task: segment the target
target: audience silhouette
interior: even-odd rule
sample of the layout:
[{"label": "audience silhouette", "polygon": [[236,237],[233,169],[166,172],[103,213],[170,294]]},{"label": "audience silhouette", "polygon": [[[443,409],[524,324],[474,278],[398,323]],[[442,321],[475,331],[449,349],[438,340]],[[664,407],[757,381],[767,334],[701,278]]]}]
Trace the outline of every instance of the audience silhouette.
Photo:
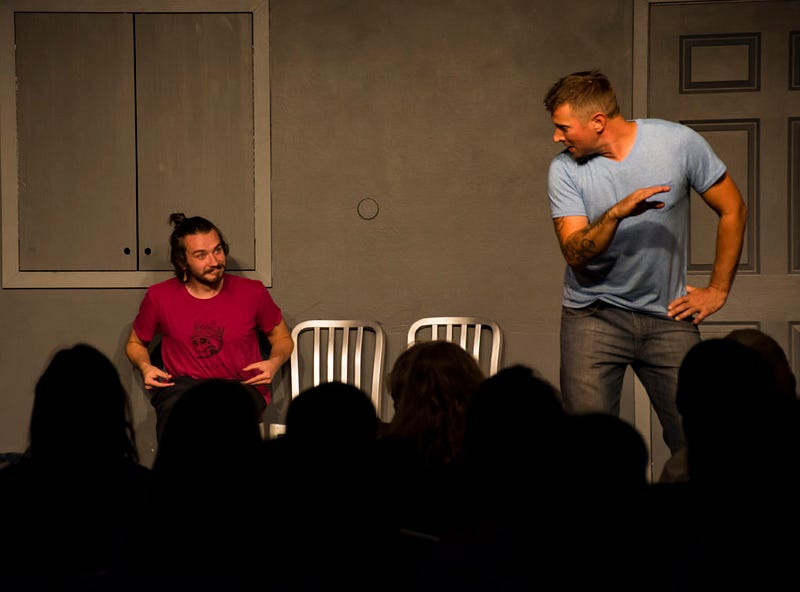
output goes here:
[{"label": "audience silhouette", "polygon": [[394,414],[390,422],[382,425],[378,440],[378,480],[387,519],[408,538],[409,550],[424,551],[452,522],[460,517],[464,489],[460,483],[460,472],[457,461],[462,452],[469,399],[485,378],[474,356],[458,345],[444,340],[411,343],[397,358],[388,377],[388,390],[394,404]]},{"label": "audience silhouette", "polygon": [[21,459],[0,471],[0,503],[4,509],[0,550],[3,564],[0,573],[0,590],[72,589],[89,590],[113,588],[113,569],[124,532],[146,493],[151,471],[138,463],[128,398],[115,367],[105,355],[91,345],[79,343],[56,351],[36,383],[29,429],[29,444]]},{"label": "audience silhouette", "polygon": [[251,390],[236,381],[206,380],[188,389],[175,405],[166,423],[153,466],[151,491],[137,523],[130,531],[120,570],[128,582],[147,590],[153,585],[229,590],[248,589],[263,577],[263,563],[268,554],[260,520],[269,499],[267,477],[262,464],[262,442],[258,423],[260,412]]},{"label": "audience silhouette", "polygon": [[751,348],[760,354],[769,367],[774,383],[774,388],[777,393],[782,393],[791,399],[797,397],[797,381],[785,352],[774,338],[760,330],[751,328],[745,328],[732,331],[726,335],[726,339],[731,339]]},{"label": "audience silhouette", "polygon": [[376,411],[368,395],[355,386],[334,381],[307,389],[291,400],[287,411],[285,435],[265,442],[266,451],[264,471],[269,474],[275,513],[270,516],[270,536],[274,542],[269,560],[277,567],[272,575],[272,585],[280,589],[297,590],[371,590],[380,585],[382,555],[387,552],[388,537],[378,513],[377,493],[374,482],[374,450],[378,420]]},{"label": "audience silhouette", "polygon": [[462,520],[443,537],[425,584],[425,589],[496,590],[528,589],[538,582],[532,574],[547,567],[548,560],[543,558],[557,509],[555,505],[559,500],[562,443],[567,417],[561,405],[559,392],[530,368],[519,365],[502,370],[483,381],[470,399],[466,421],[463,453],[459,459],[465,471],[464,488],[467,494]]},{"label": "audience silhouette", "polygon": [[786,569],[799,549],[794,540],[798,519],[792,509],[797,493],[798,429],[797,398],[779,385],[772,368],[760,352],[734,338],[705,339],[689,351],[680,368],[677,400],[687,437],[688,482],[653,486],[654,499],[671,528],[656,540],[656,555],[667,563],[656,568],[664,574],[663,590],[679,590],[706,587],[751,586],[768,589],[790,576]]},{"label": "audience silhouette", "polygon": [[445,535],[428,581],[426,589],[497,590],[557,589],[582,590],[594,587],[632,590],[641,584],[625,562],[627,572],[620,569],[619,556],[631,557],[638,544],[636,521],[623,513],[635,511],[630,504],[640,507],[647,483],[648,450],[637,429],[617,417],[605,414],[569,415],[563,410],[558,390],[529,367],[518,365],[504,369],[484,381],[471,399],[467,419],[463,460],[469,476],[467,482],[471,501],[462,526]]},{"label": "audience silhouette", "polygon": [[388,391],[394,405],[394,414],[389,424],[382,427],[380,435],[382,439],[392,437],[402,441],[416,457],[417,461],[426,466],[436,466],[454,460],[461,452],[469,398],[485,378],[475,358],[459,345],[443,340],[413,343],[397,357],[388,378]]},{"label": "audience silhouette", "polygon": [[688,352],[679,370],[677,401],[687,439],[686,451],[670,459],[680,478],[652,484],[647,482],[648,449],[637,429],[615,415],[565,413],[558,390],[530,367],[515,364],[486,379],[471,354],[456,344],[441,340],[412,344],[397,358],[387,381],[396,412],[389,423],[381,423],[369,397],[358,387],[333,381],[306,390],[289,402],[285,435],[265,442],[260,436],[258,406],[250,390],[235,381],[210,380],[197,383],[177,402],[166,424],[152,470],[139,465],[127,396],[113,363],[93,346],[80,343],[57,351],[36,383],[27,451],[9,456],[0,470],[0,501],[6,509],[0,546],[0,585],[5,590],[268,590],[280,592],[330,590],[502,590],[611,588],[663,592],[741,586],[771,589],[790,581],[800,544],[793,539],[800,520],[792,508],[799,492],[800,414],[796,379],[778,342],[759,330],[745,329],[699,343]]},{"label": "audience silhouette", "polygon": [[[752,328],[735,329],[724,337],[733,340],[753,349],[759,354],[769,367],[774,390],[778,393],[783,393],[790,402],[797,398],[797,381],[784,351],[775,339],[760,330]],[[659,481],[664,483],[685,481],[688,479],[687,450],[683,448],[675,453],[665,464]]]},{"label": "audience silhouette", "polygon": [[[569,416],[566,429],[561,439],[563,443],[561,481],[560,520],[556,523],[551,541],[556,549],[568,549],[570,553],[557,552],[550,562],[553,585],[560,581],[566,589],[579,590],[595,587],[618,590],[640,590],[651,576],[644,567],[649,550],[640,543],[653,526],[646,518],[649,513],[646,507],[648,482],[649,452],[642,436],[634,426],[617,416],[604,413],[589,413]],[[620,564],[620,557],[625,559],[624,568]]]}]

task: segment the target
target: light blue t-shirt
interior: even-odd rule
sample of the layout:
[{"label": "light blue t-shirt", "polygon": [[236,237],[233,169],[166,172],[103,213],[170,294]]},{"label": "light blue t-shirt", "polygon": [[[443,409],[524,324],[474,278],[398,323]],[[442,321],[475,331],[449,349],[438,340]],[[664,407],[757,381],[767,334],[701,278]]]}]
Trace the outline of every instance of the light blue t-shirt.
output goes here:
[{"label": "light blue t-shirt", "polygon": [[666,316],[668,302],[685,294],[687,259],[688,223],[690,188],[702,194],[721,178],[726,168],[702,136],[687,126],[658,119],[637,119],[636,140],[630,152],[622,162],[598,156],[579,163],[565,150],[554,158],[549,168],[548,189],[552,217],[586,216],[591,223],[616,203],[640,188],[658,185],[670,185],[670,192],[656,194],[650,199],[665,202],[665,206],[621,221],[609,248],[580,270],[566,266],[562,304],[575,308],[585,306],[598,299],[627,309]]}]

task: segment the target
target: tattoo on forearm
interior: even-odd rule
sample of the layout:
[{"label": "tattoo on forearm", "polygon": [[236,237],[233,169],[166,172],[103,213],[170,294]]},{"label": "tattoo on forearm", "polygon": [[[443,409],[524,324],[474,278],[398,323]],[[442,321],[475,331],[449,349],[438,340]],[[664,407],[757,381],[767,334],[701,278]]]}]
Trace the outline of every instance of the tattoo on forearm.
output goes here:
[{"label": "tattoo on forearm", "polygon": [[[594,239],[589,237],[591,233],[605,224],[605,216],[602,216],[584,228],[574,233],[566,242],[561,245],[563,254],[569,265],[578,266],[582,265],[597,255],[602,252]],[[555,221],[557,231],[560,233],[563,227],[563,221],[559,219]]]}]

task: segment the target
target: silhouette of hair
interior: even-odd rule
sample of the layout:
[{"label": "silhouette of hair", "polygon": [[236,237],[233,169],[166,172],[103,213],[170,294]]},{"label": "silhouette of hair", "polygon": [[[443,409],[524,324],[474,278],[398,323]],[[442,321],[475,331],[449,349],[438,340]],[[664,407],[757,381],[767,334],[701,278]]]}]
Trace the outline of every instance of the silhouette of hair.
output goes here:
[{"label": "silhouette of hair", "polygon": [[258,425],[258,408],[255,395],[250,388],[236,381],[211,379],[203,381],[191,387],[179,398],[167,419],[152,470],[153,485],[145,514],[128,542],[129,560],[134,571],[143,570],[157,576],[207,577],[216,584],[212,588],[240,590],[239,581],[250,581],[266,551],[265,542],[255,522],[258,502],[266,493],[266,473],[261,461],[262,441]]},{"label": "silhouette of hair", "polygon": [[150,481],[150,469],[138,464],[133,430],[129,419],[128,398],[115,367],[107,357],[91,345],[80,343],[56,351],[37,381],[29,430],[29,448],[19,462],[0,471],[0,506],[8,510],[3,517],[3,535],[0,539],[0,555],[4,560],[0,573],[0,589],[18,590],[83,589],[113,589],[111,573],[115,566],[127,528],[135,518],[147,493]]},{"label": "silhouette of hair", "polygon": [[634,491],[644,489],[647,484],[647,469],[649,465],[649,452],[642,436],[633,425],[619,417],[605,413],[596,412],[570,416],[568,422],[569,428],[566,440],[576,466],[580,468],[579,485],[576,489],[585,488],[600,489],[607,492]]},{"label": "silhouette of hair", "polygon": [[[563,482],[564,434],[568,417],[560,402],[558,391],[531,368],[523,365],[514,365],[501,370],[484,381],[471,398],[467,416],[462,462],[465,478],[462,488],[467,502],[465,509],[472,517],[466,521],[468,535],[464,539],[489,536],[492,545],[502,545],[490,553],[485,553],[486,545],[479,546],[480,562],[496,572],[489,577],[502,577],[494,587],[501,589],[521,577],[525,584],[508,586],[514,589],[528,589],[532,585],[526,579],[535,571],[538,577],[545,577],[545,569],[551,569],[551,557],[546,553],[563,523]],[[535,569],[528,562],[535,557]],[[547,541],[547,545],[539,545],[538,541]]]},{"label": "silhouette of hair", "polygon": [[259,411],[255,396],[247,386],[235,381],[213,379],[200,382],[187,390],[176,403],[168,418],[153,467],[154,477],[160,480],[164,478],[184,478],[194,475],[205,475],[211,466],[216,471],[238,471],[241,466],[254,461],[254,456],[261,447],[261,438],[258,425]]},{"label": "silhouette of hair", "polygon": [[775,339],[760,330],[749,328],[733,330],[725,337],[743,344],[754,349],[759,353],[770,368],[774,377],[775,387],[778,391],[792,397],[796,397],[797,381],[784,351]]},{"label": "silhouette of hair", "polygon": [[464,447],[464,458],[470,465],[507,470],[516,470],[533,462],[532,456],[545,457],[555,452],[553,442],[563,428],[567,415],[562,406],[558,390],[527,366],[515,365],[504,369],[483,381],[472,397],[468,408]]},{"label": "silhouette of hair", "polygon": [[770,369],[757,351],[732,339],[718,338],[701,341],[688,352],[680,366],[676,403],[681,414],[687,439],[689,478],[695,482],[709,478],[716,482],[738,472],[737,466],[747,466],[751,473],[772,471],[771,463],[777,460],[777,438],[781,437],[779,425],[790,412],[786,397],[775,389]]},{"label": "silhouette of hair", "polygon": [[38,462],[56,461],[60,463],[66,458],[79,459],[86,462],[128,459],[137,462],[138,458],[134,433],[130,419],[129,400],[116,368],[106,356],[91,345],[79,343],[72,347],[58,350],[36,383],[34,401],[29,430],[29,456]]},{"label": "silhouette of hair", "polygon": [[589,111],[600,111],[610,118],[619,114],[620,110],[613,86],[607,77],[598,70],[591,70],[572,73],[561,78],[548,90],[544,99],[544,105],[551,115],[563,104],[569,104],[574,113],[581,115],[589,115]]},{"label": "silhouette of hair", "polygon": [[374,405],[366,393],[353,385],[331,380],[305,390],[290,400],[285,420],[285,436],[264,443],[273,448],[267,469],[271,478],[281,484],[281,509],[270,525],[282,534],[279,548],[270,547],[269,552],[281,567],[277,577],[283,579],[276,590],[370,590],[384,573],[377,574],[375,565],[387,549],[379,535],[375,496],[364,493],[376,487],[373,473],[375,441],[378,420]]},{"label": "silhouette of hair", "polygon": [[673,554],[670,565],[654,569],[649,573],[669,573],[670,580],[663,589],[677,590],[745,587],[763,589],[779,588],[794,565],[797,549],[792,533],[796,532],[796,517],[798,449],[797,401],[775,386],[773,370],[759,351],[739,341],[763,341],[750,331],[730,337],[702,340],[686,354],[679,371],[677,403],[682,416],[687,440],[688,482],[684,487],[669,484],[665,491],[674,494],[669,503],[668,527],[658,538],[669,537],[663,545],[666,553],[650,551],[655,556]]},{"label": "silhouette of hair", "polygon": [[174,272],[177,278],[185,283],[187,279],[185,272],[187,265],[184,237],[188,235],[203,234],[215,231],[218,235],[225,255],[229,254],[229,246],[218,227],[208,220],[199,216],[187,217],[182,213],[172,213],[169,217],[169,222],[173,228],[170,238],[170,258],[174,268]]},{"label": "silhouette of hair", "polygon": [[425,465],[453,461],[462,449],[467,410],[469,399],[485,378],[475,358],[468,352],[457,344],[443,340],[414,343],[399,355],[389,375],[388,384],[389,393],[394,403],[394,416],[382,434],[386,436],[398,436],[415,443],[414,447]]},{"label": "silhouette of hair", "polygon": [[304,391],[291,400],[287,411],[286,422],[286,440],[295,450],[314,455],[338,455],[345,451],[352,452],[371,446],[375,440],[378,420],[374,405],[367,394],[355,386],[336,381],[319,384]]}]

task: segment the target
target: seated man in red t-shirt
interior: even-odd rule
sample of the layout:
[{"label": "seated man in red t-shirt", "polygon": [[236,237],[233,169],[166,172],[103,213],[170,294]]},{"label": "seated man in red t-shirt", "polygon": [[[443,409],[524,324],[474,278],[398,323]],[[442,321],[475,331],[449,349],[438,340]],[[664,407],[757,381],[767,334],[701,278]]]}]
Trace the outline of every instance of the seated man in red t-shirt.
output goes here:
[{"label": "seated man in red t-shirt", "polygon": [[[177,277],[156,284],[148,288],[134,322],[126,347],[126,355],[142,374],[145,388],[154,392],[151,401],[156,410],[157,420],[156,428],[159,441],[170,409],[187,388],[204,379],[236,380],[252,387],[262,413],[270,399],[270,384],[282,365],[289,359],[294,346],[289,329],[265,286],[259,281],[225,273],[228,246],[219,230],[213,223],[199,216],[187,218],[181,213],[172,213],[169,219],[174,228],[170,238],[171,258]],[[162,369],[151,362],[148,344],[157,335],[161,336]],[[271,348],[268,358],[262,359],[258,333],[265,335]]]}]

